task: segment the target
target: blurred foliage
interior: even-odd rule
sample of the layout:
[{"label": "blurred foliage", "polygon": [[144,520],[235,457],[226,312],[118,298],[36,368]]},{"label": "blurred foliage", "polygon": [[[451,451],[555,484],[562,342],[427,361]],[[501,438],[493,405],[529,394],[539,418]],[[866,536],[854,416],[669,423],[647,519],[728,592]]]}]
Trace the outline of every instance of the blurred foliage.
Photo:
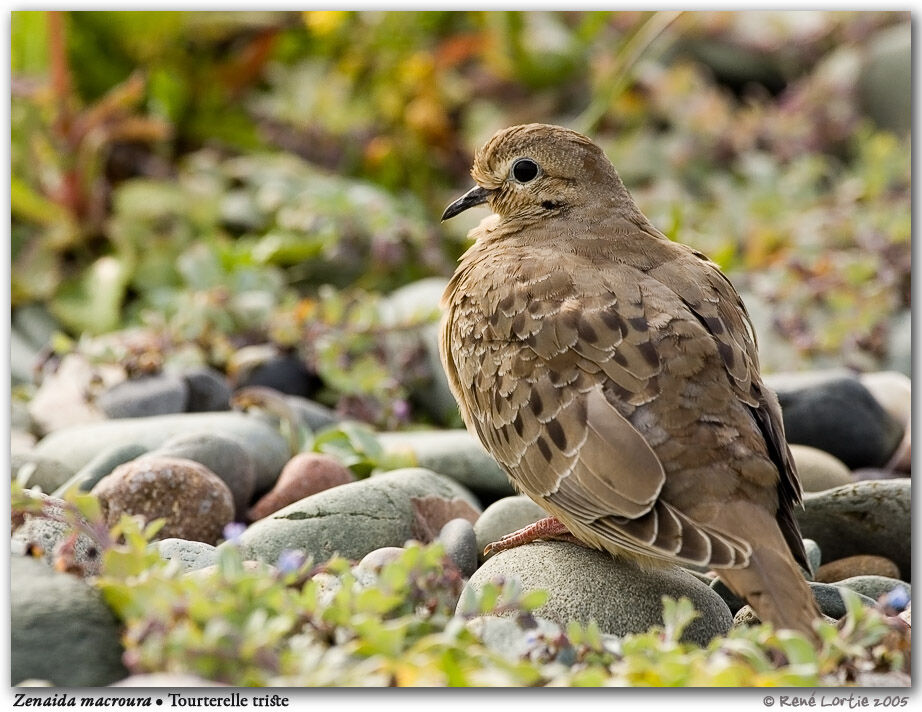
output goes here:
[{"label": "blurred foliage", "polygon": [[[103,568],[91,581],[124,624],[125,666],[135,674],[164,672],[188,674],[234,686],[836,686],[860,680],[867,672],[908,671],[909,637],[907,626],[875,609],[863,607],[855,594],[842,590],[848,613],[839,624],[817,622],[820,645],[815,648],[801,633],[773,630],[768,624],[738,628],[702,647],[680,641],[684,630],[697,615],[689,599],[663,599],[663,626],[620,638],[602,635],[595,624],[571,623],[561,634],[542,633],[532,613],[548,599],[543,591],[523,591],[515,580],[488,582],[476,591],[463,588],[464,580],[438,543],[426,546],[411,543],[397,559],[372,572],[339,557],[321,563],[311,562],[296,551],[283,551],[275,565],[244,566],[244,557],[234,538],[241,530],[225,532],[231,538],[219,547],[216,566],[186,573],[174,562],[164,561],[149,543],[162,520],[146,525],[126,515],[111,532],[104,527],[99,506],[92,495],[68,495],[60,520],[81,522],[80,531],[95,540]],[[523,653],[517,657],[488,646],[468,621],[484,616],[510,616],[517,624]],[[43,516],[43,505],[14,484],[12,494],[13,521],[26,515]],[[80,573],[70,546],[57,551],[56,566],[61,570]]]},{"label": "blurred foliage", "polygon": [[12,306],[43,303],[73,338],[141,326],[172,349],[194,345],[201,359],[224,369],[241,346],[268,342],[296,350],[326,386],[321,399],[371,423],[399,424],[425,415],[403,413],[415,390],[429,381],[419,339],[391,337],[398,331],[415,335],[436,313],[395,325],[382,316],[388,291],[428,275],[448,275],[463,246],[464,219],[438,227],[441,208],[467,186],[472,150],[503,125],[532,121],[560,123],[587,132],[605,148],[645,212],[667,234],[711,254],[744,292],[769,305],[777,333],[795,347],[789,369],[827,361],[870,369],[885,356],[889,319],[910,304],[910,136],[882,129],[871,120],[859,88],[876,32],[908,23],[908,13],[888,12],[104,12],[15,12],[12,19],[11,200]]}]

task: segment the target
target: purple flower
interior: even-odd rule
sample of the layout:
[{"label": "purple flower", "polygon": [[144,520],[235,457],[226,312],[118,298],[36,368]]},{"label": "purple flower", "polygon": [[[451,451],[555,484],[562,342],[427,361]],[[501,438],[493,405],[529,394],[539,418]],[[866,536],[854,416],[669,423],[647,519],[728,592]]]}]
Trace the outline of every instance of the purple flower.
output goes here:
[{"label": "purple flower", "polygon": [[276,563],[278,570],[283,573],[291,573],[298,570],[305,561],[305,555],[301,550],[284,549],[280,554]]},{"label": "purple flower", "polygon": [[223,535],[226,540],[235,543],[239,540],[239,538],[247,528],[245,524],[238,522],[231,522],[226,525],[223,530]]}]

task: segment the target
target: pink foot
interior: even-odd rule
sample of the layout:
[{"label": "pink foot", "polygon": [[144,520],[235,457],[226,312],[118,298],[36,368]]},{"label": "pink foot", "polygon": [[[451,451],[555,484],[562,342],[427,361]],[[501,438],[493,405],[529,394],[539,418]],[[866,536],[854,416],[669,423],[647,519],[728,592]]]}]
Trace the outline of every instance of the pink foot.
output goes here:
[{"label": "pink foot", "polygon": [[568,541],[575,543],[580,542],[556,517],[545,517],[523,528],[503,536],[499,541],[488,544],[483,552],[486,557],[539,539]]}]

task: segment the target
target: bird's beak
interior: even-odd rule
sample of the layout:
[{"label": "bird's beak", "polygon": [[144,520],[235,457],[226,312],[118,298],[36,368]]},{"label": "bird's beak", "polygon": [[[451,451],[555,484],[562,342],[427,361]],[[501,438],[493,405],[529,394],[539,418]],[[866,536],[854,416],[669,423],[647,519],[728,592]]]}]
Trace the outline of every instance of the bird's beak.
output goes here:
[{"label": "bird's beak", "polygon": [[487,202],[488,198],[492,191],[479,186],[475,186],[461,197],[449,205],[442,214],[441,221],[445,221],[470,208]]}]

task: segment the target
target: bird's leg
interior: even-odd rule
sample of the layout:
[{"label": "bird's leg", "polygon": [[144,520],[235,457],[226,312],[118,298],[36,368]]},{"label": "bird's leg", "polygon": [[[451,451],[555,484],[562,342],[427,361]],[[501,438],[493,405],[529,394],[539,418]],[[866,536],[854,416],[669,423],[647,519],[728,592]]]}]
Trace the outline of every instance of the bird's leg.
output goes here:
[{"label": "bird's leg", "polygon": [[568,541],[576,544],[580,541],[555,517],[545,517],[523,528],[503,536],[499,541],[488,544],[484,551],[484,555],[487,556],[531,542],[539,539]]}]

